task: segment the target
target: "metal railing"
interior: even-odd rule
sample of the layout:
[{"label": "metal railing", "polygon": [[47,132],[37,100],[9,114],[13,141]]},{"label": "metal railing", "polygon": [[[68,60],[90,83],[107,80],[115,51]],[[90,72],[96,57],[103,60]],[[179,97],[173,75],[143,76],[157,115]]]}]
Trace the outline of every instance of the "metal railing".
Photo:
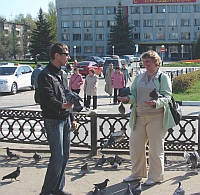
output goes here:
[{"label": "metal railing", "polygon": [[[75,114],[75,118],[78,123],[78,129],[71,133],[71,146],[77,147],[81,147],[90,149],[92,154],[96,155],[99,148],[105,143],[112,133],[116,131],[125,130],[125,138],[122,142],[113,144],[109,149],[116,150],[129,150],[129,138],[130,132],[129,123],[129,119],[124,116],[120,114],[100,114],[93,112],[89,114],[81,113]],[[21,143],[30,144],[48,144],[46,135],[42,116],[41,111],[19,110],[0,110],[0,141],[3,142]],[[180,152],[185,150],[190,151],[197,149],[200,153],[200,115],[198,116],[183,116],[180,124],[173,128],[169,129],[166,135],[165,140],[165,150],[169,153],[173,153]]]}]

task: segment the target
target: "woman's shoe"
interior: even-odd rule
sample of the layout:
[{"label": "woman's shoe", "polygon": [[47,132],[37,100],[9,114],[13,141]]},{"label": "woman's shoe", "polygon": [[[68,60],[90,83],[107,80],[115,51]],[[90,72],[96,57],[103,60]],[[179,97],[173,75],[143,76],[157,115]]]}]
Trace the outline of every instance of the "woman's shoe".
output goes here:
[{"label": "woman's shoe", "polygon": [[155,184],[155,182],[150,179],[147,179],[144,183],[143,185],[150,186],[156,185]]},{"label": "woman's shoe", "polygon": [[141,177],[134,177],[136,178],[132,177],[132,175],[129,176],[123,179],[124,182],[130,182],[138,180],[141,180],[143,178]]}]

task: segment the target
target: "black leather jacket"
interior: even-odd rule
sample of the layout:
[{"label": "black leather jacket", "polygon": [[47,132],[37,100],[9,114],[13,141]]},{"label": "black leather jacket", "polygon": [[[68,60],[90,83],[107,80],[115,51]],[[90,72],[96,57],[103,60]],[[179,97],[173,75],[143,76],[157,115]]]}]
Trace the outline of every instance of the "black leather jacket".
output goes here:
[{"label": "black leather jacket", "polygon": [[62,104],[67,102],[65,96],[65,89],[68,85],[67,80],[67,76],[66,72],[61,69],[59,69],[53,65],[52,66],[51,61],[41,72],[38,77],[38,85],[40,100],[40,104],[42,111],[43,116],[44,118],[53,119],[59,119],[64,120],[69,117],[69,110],[64,110],[61,108]]}]

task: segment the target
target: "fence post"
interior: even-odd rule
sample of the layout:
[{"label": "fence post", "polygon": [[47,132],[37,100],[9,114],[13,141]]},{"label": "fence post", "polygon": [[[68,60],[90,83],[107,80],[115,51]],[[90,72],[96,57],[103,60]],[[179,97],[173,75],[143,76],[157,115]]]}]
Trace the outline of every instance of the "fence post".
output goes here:
[{"label": "fence post", "polygon": [[198,131],[198,152],[200,155],[200,113],[198,116],[198,127],[197,125]]},{"label": "fence post", "polygon": [[91,122],[91,129],[90,127],[91,133],[91,152],[92,156],[98,155],[97,154],[97,113],[93,111],[90,112]]}]

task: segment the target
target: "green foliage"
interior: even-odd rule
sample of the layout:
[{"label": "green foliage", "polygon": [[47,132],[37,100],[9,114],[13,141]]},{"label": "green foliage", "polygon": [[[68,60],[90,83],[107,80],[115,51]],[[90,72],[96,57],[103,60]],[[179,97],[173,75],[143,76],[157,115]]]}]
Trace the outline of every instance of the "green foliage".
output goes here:
[{"label": "green foliage", "polygon": [[200,51],[199,53],[200,49],[200,35],[196,44],[195,43],[193,54],[194,54],[194,58],[199,59],[200,59]]},{"label": "green foliage", "polygon": [[200,70],[196,71],[194,71],[186,74],[182,74],[176,77],[174,77],[172,85],[173,92],[176,93],[183,92],[190,88],[191,88],[192,84],[193,85],[200,80]]},{"label": "green foliage", "polygon": [[111,26],[108,42],[108,54],[112,54],[112,46],[114,46],[114,53],[120,56],[126,54],[133,54],[134,52],[134,44],[132,36],[132,32],[133,28],[128,22],[127,24],[127,18],[124,14],[123,12],[123,8],[121,0],[118,3],[117,12],[114,18],[115,20],[115,25]]},{"label": "green foliage", "polygon": [[167,64],[164,64],[164,67],[200,67],[200,62],[183,62],[179,61],[181,62],[175,62]]},{"label": "green foliage", "polygon": [[52,36],[50,30],[50,25],[47,21],[44,16],[44,14],[41,8],[40,9],[38,15],[38,21],[36,21],[36,29],[33,30],[31,34],[31,38],[30,53],[34,56],[38,54],[39,54],[39,59],[48,59],[48,49],[50,46],[52,42],[53,37]]}]

